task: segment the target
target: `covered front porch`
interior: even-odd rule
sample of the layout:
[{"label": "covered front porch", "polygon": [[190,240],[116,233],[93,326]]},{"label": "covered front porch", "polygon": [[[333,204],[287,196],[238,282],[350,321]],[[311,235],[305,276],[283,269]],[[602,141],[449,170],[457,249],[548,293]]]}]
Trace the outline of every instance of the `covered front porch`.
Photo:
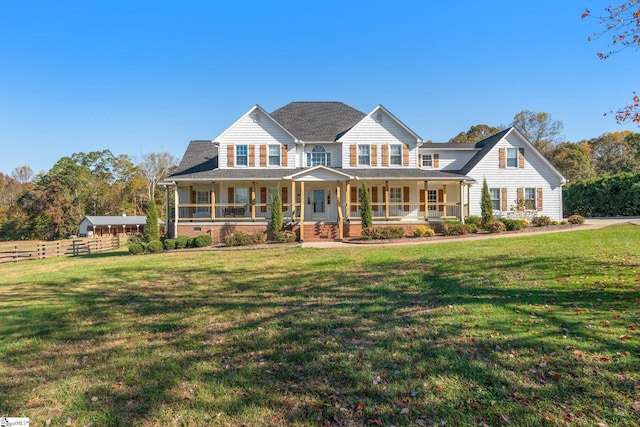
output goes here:
[{"label": "covered front porch", "polygon": [[339,170],[323,167],[316,167],[274,180],[235,180],[200,182],[181,182],[173,183],[174,200],[173,209],[168,208],[166,213],[170,223],[168,229],[171,235],[192,234],[223,227],[227,230],[262,230],[267,233],[271,215],[272,201],[277,191],[280,196],[284,225],[296,230],[300,241],[306,240],[310,224],[336,224],[337,240],[350,236],[361,222],[359,190],[364,182],[370,194],[374,224],[381,225],[387,223],[414,224],[425,221],[439,221],[447,219],[463,220],[469,213],[469,191],[471,184],[464,176],[457,179],[437,177],[431,179],[358,177]]}]

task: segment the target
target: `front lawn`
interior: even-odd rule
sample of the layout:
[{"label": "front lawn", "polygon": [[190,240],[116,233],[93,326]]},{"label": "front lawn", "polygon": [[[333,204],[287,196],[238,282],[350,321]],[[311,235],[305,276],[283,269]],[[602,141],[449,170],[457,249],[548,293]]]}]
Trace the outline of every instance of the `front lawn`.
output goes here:
[{"label": "front lawn", "polygon": [[598,230],[443,244],[388,247],[353,246],[342,249],[307,249],[298,247],[264,250],[179,252],[133,257],[124,252],[0,265],[0,416],[30,417],[32,425],[210,425],[448,425],[515,425],[634,426],[640,424],[640,226],[625,225]]}]

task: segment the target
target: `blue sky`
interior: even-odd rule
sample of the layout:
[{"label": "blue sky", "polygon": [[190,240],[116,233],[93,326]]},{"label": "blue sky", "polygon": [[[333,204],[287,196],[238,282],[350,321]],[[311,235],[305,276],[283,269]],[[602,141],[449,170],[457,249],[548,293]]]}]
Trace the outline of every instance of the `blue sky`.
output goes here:
[{"label": "blue sky", "polygon": [[291,101],[342,101],[366,113],[381,103],[423,138],[442,143],[475,124],[508,125],[516,113],[524,109],[547,112],[564,123],[564,140],[577,141],[624,129],[639,130],[635,125],[618,126],[613,118],[602,113],[625,105],[631,98],[640,61],[640,52],[628,51],[601,62],[594,52],[606,49],[606,41],[587,42],[586,38],[598,28],[597,21],[580,19],[585,8],[601,12],[610,0],[442,2],[428,1],[225,1],[22,1],[0,0],[0,171],[7,173],[24,164],[37,171],[47,170],[60,158],[73,153],[108,149],[138,159],[145,153],[168,151],[180,158],[191,139],[212,139],[257,103],[270,112]]}]

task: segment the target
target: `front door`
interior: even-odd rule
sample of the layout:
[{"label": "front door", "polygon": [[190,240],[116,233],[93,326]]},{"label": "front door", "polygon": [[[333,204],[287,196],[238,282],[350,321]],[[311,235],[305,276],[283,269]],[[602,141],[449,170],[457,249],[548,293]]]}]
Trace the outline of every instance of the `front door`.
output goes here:
[{"label": "front door", "polygon": [[312,219],[326,219],[325,194],[325,190],[321,189],[314,189],[312,192]]}]

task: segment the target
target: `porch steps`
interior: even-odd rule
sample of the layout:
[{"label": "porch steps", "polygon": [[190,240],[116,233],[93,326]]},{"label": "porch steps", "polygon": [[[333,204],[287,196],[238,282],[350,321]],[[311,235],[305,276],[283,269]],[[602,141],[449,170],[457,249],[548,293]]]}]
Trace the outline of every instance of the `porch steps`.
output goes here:
[{"label": "porch steps", "polygon": [[304,241],[309,242],[334,241],[340,241],[339,236],[339,228],[338,224],[329,224],[320,222],[318,223],[308,224],[304,224]]}]

